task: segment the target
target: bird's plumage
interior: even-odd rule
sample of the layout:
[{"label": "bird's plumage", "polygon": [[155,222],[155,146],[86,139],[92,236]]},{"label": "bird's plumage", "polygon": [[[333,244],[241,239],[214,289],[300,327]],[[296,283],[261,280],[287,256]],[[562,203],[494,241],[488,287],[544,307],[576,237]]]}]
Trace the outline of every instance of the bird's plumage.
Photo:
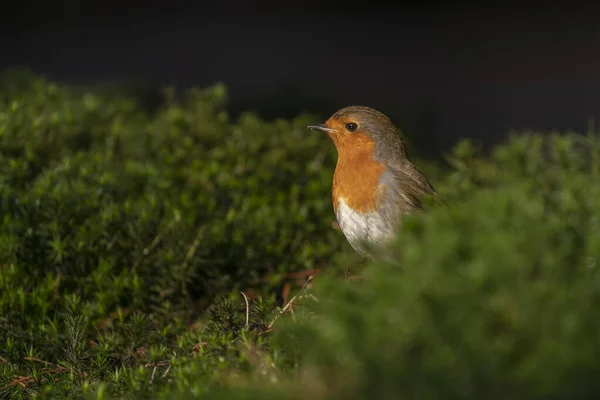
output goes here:
[{"label": "bird's plumage", "polygon": [[363,257],[374,258],[368,245],[380,246],[387,243],[394,237],[403,214],[407,214],[422,208],[422,200],[425,195],[438,195],[429,181],[417,168],[409,158],[406,146],[397,129],[388,117],[375,109],[363,106],[350,106],[342,109],[333,114],[324,125],[312,127],[327,132],[333,141],[338,152],[338,158],[332,186],[332,197],[334,212],[340,228],[353,248]]}]

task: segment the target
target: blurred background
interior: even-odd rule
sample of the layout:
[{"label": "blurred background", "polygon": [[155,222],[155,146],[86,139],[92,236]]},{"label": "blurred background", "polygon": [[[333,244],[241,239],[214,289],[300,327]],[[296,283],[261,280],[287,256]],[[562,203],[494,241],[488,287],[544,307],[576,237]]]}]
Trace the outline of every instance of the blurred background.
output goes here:
[{"label": "blurred background", "polygon": [[473,138],[487,147],[504,139],[510,129],[568,130],[586,131],[592,119],[600,117],[600,26],[597,9],[572,2],[567,6],[493,4],[482,6],[428,2],[392,7],[380,1],[303,0],[291,3],[271,0],[247,2],[236,0],[208,1],[74,1],[51,2],[27,0],[4,5],[0,17],[0,69],[22,66],[64,83],[123,85],[135,90],[152,104],[162,85],[205,87],[222,81],[229,89],[229,109],[234,115],[245,110],[257,111],[265,118],[287,118],[308,110],[324,118],[345,105],[361,104],[379,108],[393,118],[422,153],[433,155],[450,147],[461,137]]}]

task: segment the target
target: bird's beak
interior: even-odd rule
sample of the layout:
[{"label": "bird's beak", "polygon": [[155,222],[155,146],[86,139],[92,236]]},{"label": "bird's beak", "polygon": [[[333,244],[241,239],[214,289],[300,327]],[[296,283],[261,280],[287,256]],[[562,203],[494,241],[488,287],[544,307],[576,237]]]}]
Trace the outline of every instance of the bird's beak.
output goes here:
[{"label": "bird's beak", "polygon": [[309,129],[322,131],[323,132],[331,132],[335,130],[333,129],[328,127],[324,124],[320,124],[318,125],[312,125],[308,126]]}]

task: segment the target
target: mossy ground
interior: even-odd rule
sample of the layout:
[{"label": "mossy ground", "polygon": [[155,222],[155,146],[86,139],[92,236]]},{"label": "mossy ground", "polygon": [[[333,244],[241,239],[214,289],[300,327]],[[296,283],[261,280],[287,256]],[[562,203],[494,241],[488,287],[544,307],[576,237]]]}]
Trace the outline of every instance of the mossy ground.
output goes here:
[{"label": "mossy ground", "polygon": [[[449,204],[407,218],[391,251],[396,263],[362,264],[338,230],[333,229],[330,190],[336,150],[324,135],[305,129],[315,119],[305,114],[292,120],[264,121],[249,112],[233,121],[224,110],[226,92],[222,86],[190,91],[178,101],[167,96],[161,108],[147,113],[133,97],[77,90],[28,75],[6,74],[1,81],[0,100],[0,398],[311,398],[315,399],[592,398],[599,394],[600,322],[595,313],[600,303],[600,158],[600,146],[594,133],[576,134],[519,133],[484,156],[468,140],[458,143],[443,166],[417,160]],[[279,311],[311,273],[319,270],[310,287],[283,315]],[[345,280],[342,274],[350,264],[362,280]]]}]

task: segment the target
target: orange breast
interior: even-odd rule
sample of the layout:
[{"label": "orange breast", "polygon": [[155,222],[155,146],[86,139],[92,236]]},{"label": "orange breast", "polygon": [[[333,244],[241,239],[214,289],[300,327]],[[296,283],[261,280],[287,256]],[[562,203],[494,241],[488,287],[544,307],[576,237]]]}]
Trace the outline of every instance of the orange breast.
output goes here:
[{"label": "orange breast", "polygon": [[379,188],[379,180],[384,171],[384,166],[374,159],[374,141],[365,134],[358,134],[353,135],[340,143],[336,143],[338,158],[333,180],[332,193],[334,212],[337,212],[339,198],[343,198],[346,204],[357,212],[365,213],[376,209],[379,200],[383,194],[384,188]]}]

